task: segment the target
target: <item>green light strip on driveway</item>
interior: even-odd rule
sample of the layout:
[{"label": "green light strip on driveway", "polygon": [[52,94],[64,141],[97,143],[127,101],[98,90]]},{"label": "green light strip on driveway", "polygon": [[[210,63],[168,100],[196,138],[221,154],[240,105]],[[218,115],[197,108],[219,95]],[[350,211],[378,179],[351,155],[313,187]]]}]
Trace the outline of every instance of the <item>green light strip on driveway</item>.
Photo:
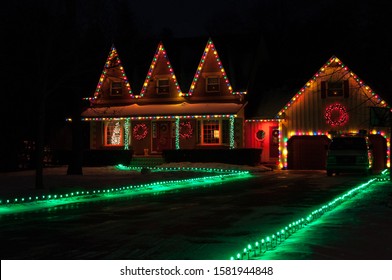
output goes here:
[{"label": "green light strip on driveway", "polygon": [[[177,180],[170,180],[160,181],[137,185],[132,185],[114,188],[102,189],[97,189],[71,192],[63,194],[50,194],[38,196],[17,197],[10,199],[0,200],[0,214],[9,214],[19,212],[25,212],[30,211],[67,204],[81,202],[88,202],[112,198],[116,198],[148,194],[152,195],[165,193],[174,190],[184,189],[196,187],[202,187],[208,185],[218,184],[232,180],[238,180],[250,177],[249,171],[239,171],[235,170],[231,173],[224,170],[222,174],[192,178]],[[211,170],[206,169],[205,172],[216,172]],[[178,172],[182,168],[177,168]],[[183,171],[189,171],[187,168]],[[197,171],[201,172],[202,170],[198,169]]]},{"label": "green light strip on driveway", "polygon": [[235,256],[231,256],[229,260],[243,260],[255,258],[260,256],[267,251],[274,249],[286,239],[305,226],[309,226],[313,222],[320,218],[325,213],[331,211],[343,202],[369,187],[375,182],[385,181],[389,180],[389,174],[387,170],[384,170],[378,178],[373,178],[366,182],[358,186],[339,196],[333,200],[321,206],[306,216],[300,218],[287,225],[284,226],[267,236],[251,244],[246,245],[243,249],[235,254]]}]

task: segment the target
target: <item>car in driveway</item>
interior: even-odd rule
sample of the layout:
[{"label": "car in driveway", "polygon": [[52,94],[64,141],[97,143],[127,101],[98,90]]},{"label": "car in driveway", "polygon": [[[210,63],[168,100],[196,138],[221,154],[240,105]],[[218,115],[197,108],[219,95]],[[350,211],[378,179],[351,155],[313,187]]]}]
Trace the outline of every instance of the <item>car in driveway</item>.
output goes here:
[{"label": "car in driveway", "polygon": [[365,174],[370,174],[373,166],[373,155],[372,146],[368,137],[360,135],[349,135],[347,136],[343,135],[338,137],[334,137],[328,147],[326,166],[326,171],[328,176],[337,175],[341,172],[357,172]]}]

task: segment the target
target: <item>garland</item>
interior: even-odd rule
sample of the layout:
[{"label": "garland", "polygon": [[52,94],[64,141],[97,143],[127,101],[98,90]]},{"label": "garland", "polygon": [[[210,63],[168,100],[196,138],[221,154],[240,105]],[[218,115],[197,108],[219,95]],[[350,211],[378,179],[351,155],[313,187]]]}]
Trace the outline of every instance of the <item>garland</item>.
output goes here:
[{"label": "garland", "polygon": [[187,139],[191,138],[193,133],[193,129],[191,124],[188,120],[188,122],[181,122],[180,125],[180,130],[179,134],[182,139]]},{"label": "garland", "polygon": [[325,118],[327,123],[332,126],[342,126],[346,124],[348,122],[349,116],[346,109],[342,104],[337,103],[328,106],[325,111]]},{"label": "garland", "polygon": [[147,135],[148,131],[147,127],[145,123],[139,123],[141,124],[136,124],[133,129],[133,135],[136,140],[140,140],[144,139]]}]

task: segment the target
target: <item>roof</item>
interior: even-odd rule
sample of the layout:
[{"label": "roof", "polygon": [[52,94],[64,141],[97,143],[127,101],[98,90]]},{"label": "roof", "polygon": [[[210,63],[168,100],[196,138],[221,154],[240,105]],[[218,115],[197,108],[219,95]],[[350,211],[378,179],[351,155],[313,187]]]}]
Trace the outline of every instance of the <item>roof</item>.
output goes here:
[{"label": "roof", "polygon": [[179,116],[202,115],[217,115],[236,114],[247,104],[227,103],[201,103],[193,104],[185,102],[178,104],[153,104],[143,105],[135,104],[124,106],[101,107],[97,108],[88,108],[82,113],[82,117],[87,118],[95,118],[102,117],[104,118],[129,117],[164,116]]}]

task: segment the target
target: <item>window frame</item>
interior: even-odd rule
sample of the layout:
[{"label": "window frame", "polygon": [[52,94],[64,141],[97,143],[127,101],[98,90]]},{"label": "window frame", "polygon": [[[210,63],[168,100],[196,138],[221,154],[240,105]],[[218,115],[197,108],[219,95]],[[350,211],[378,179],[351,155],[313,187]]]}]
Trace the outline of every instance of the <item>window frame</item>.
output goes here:
[{"label": "window frame", "polygon": [[[170,79],[168,78],[158,78],[156,81],[156,93],[159,95],[168,95],[170,92]],[[160,82],[163,81],[167,81],[167,85],[161,85]],[[160,91],[160,89],[167,89],[167,91]]]},{"label": "window frame", "polygon": [[[220,76],[216,75],[206,76],[206,92],[209,93],[219,93],[220,91]],[[217,86],[217,89],[211,90],[209,90],[209,86]],[[209,81],[214,79],[217,79],[217,81],[216,83],[212,83]]]},{"label": "window frame", "polygon": [[[104,124],[104,146],[109,147],[119,147],[124,146],[124,127],[123,123],[119,120],[114,120],[110,121],[106,121]],[[110,135],[110,133],[112,133],[117,122],[118,124],[119,122],[120,130],[120,143],[118,144],[112,144],[108,142]],[[110,125],[112,124],[113,122],[113,127],[111,132],[109,132]]]},{"label": "window frame", "polygon": [[[110,80],[110,96],[122,96],[123,94],[123,83],[120,79],[120,81]],[[117,89],[118,91],[118,88],[120,93],[114,93],[114,89],[115,90]],[[118,86],[115,86],[113,85],[115,84]],[[122,85],[120,86],[117,85]]]},{"label": "window frame", "polygon": [[[220,119],[211,119],[209,120],[201,120],[201,143],[199,144],[206,146],[218,145],[222,145],[222,120]],[[218,134],[219,132],[218,142],[206,142],[206,135],[205,131],[206,131],[205,127],[207,124],[207,122],[216,122],[218,126]],[[210,129],[210,131],[212,132],[212,136],[215,133],[216,129]],[[214,139],[216,139],[216,137],[211,138]]]}]

